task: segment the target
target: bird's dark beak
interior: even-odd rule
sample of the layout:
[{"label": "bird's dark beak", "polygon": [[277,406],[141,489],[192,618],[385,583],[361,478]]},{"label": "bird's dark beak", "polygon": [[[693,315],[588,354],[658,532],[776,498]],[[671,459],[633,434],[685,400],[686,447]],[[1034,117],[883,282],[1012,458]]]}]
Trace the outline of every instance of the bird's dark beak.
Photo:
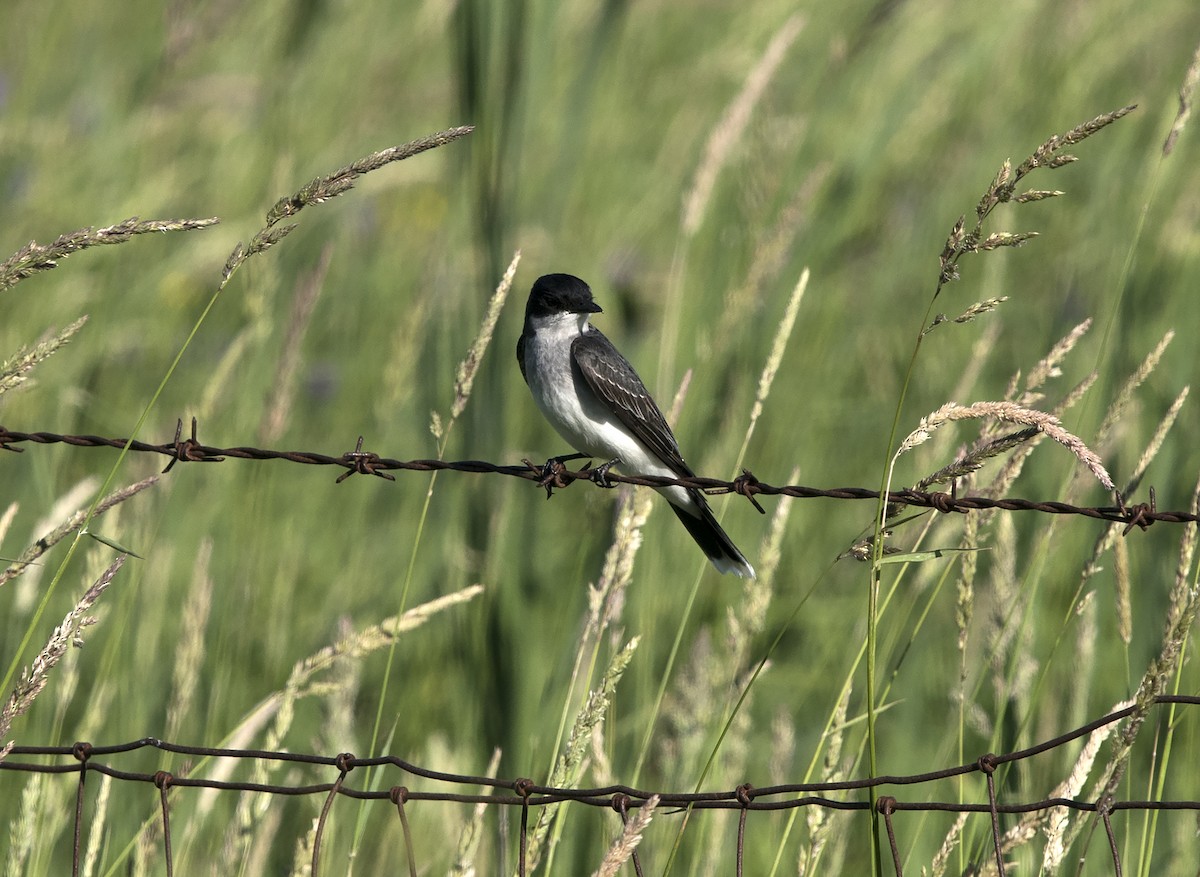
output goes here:
[{"label": "bird's dark beak", "polygon": [[588,313],[603,313],[602,308],[598,304],[593,301],[590,304],[587,310]]}]

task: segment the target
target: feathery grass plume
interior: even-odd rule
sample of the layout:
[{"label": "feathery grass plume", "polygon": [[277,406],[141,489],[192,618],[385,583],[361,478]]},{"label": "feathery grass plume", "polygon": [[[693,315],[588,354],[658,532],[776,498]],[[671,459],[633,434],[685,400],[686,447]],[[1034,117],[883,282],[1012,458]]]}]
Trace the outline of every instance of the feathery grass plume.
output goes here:
[{"label": "feathery grass plume", "polygon": [[[1192,575],[1191,570],[1197,544],[1200,539],[1200,528],[1193,526],[1184,527],[1180,542],[1180,548],[1175,580],[1168,598],[1169,608],[1166,625],[1170,629],[1178,626],[1191,598],[1189,580]],[[1200,514],[1200,480],[1198,480],[1193,492],[1189,509],[1192,515]]]},{"label": "feathery grass plume", "polygon": [[[618,502],[613,541],[605,556],[601,577],[597,585],[589,588],[589,619],[585,627],[584,642],[590,637],[597,637],[620,622],[625,603],[625,596],[632,579],[634,564],[643,540],[643,528],[652,510],[651,491],[624,490]],[[619,635],[615,629],[612,636]]]},{"label": "feathery grass plume", "polygon": [[[1032,636],[1032,631],[1021,623],[1010,608],[1019,605],[1020,578],[1016,570],[1017,547],[1016,529],[1011,516],[1002,516],[996,519],[989,579],[990,604],[986,622],[985,634],[996,702],[1001,703],[1027,687],[1029,674],[1034,668],[1028,656],[1034,652],[1026,642],[1013,646],[1019,633],[1027,640]],[[1011,668],[1012,678],[1007,678],[1011,657],[1015,652],[1021,657]]]},{"label": "feathery grass plume", "polygon": [[760,376],[755,401],[752,407],[741,451],[738,460],[740,464],[770,392],[774,380],[777,374],[797,317],[799,307],[807,287],[810,274],[809,269],[805,267],[793,291],[773,340],[771,350]]},{"label": "feathery grass plume", "polygon": [[[281,749],[293,723],[297,701],[310,697],[330,695],[342,682],[317,678],[321,673],[393,644],[400,634],[412,630],[445,609],[472,599],[483,591],[482,585],[475,585],[418,606],[398,617],[393,617],[342,637],[334,643],[295,663],[285,687],[271,694],[254,709],[249,717],[257,725],[274,715],[262,746],[269,750]],[[270,808],[269,798],[247,792],[242,794],[226,837],[224,867],[229,868],[245,862],[254,836]],[[256,759],[250,777],[250,782],[267,784],[282,765]],[[213,778],[226,779],[236,759],[219,759]]]},{"label": "feathery grass plume", "polygon": [[1062,193],[1048,190],[1031,190],[1018,194],[1015,189],[1029,173],[1039,168],[1054,169],[1075,161],[1075,156],[1059,153],[1062,148],[1076,144],[1132,111],[1136,107],[1131,105],[1096,117],[1061,135],[1054,135],[1042,144],[1014,170],[1010,161],[1005,161],[976,206],[976,221],[972,230],[967,231],[964,217],[960,217],[948,236],[940,257],[939,280],[934,293],[935,300],[945,285],[959,278],[958,263],[964,254],[984,251],[1000,247],[1019,246],[1036,233],[994,233],[981,241],[983,224],[998,204],[1014,201],[1021,203],[1055,197]]},{"label": "feathery grass plume", "polygon": [[[27,873],[28,861],[35,841],[40,836],[37,828],[38,816],[44,809],[43,799],[47,782],[47,775],[35,773],[30,776],[22,792],[17,817],[9,824],[9,844],[5,867],[5,875],[19,875]],[[3,760],[4,751],[0,751],[0,761]]]},{"label": "feathery grass plume", "polygon": [[94,804],[90,807],[88,819],[89,823],[88,836],[80,872],[81,877],[93,877],[101,848],[107,832],[108,805],[113,781],[112,776],[105,774],[101,776],[99,788]]},{"label": "feathery grass plume", "polygon": [[[978,492],[981,496],[997,497],[1005,495],[1010,487],[1020,475],[1027,459],[1040,444],[1043,436],[1039,433],[1016,448],[1002,466],[990,483],[981,488]],[[1063,398],[1051,411],[1052,416],[1058,417],[1079,402],[1095,382],[1098,376],[1096,372],[1092,372]],[[998,513],[994,508],[979,512],[985,524]]]},{"label": "feathery grass plume", "polygon": [[[819,782],[834,783],[842,781],[848,772],[842,761],[842,753],[851,688],[847,684],[831,717],[831,721],[824,734],[825,754]],[[833,824],[838,811],[828,811],[823,807],[805,808],[809,842],[806,847],[802,847],[798,864],[798,874],[816,873],[832,833]]]},{"label": "feathery grass plume", "polygon": [[958,380],[954,388],[949,394],[949,398],[959,398],[967,395],[973,391],[994,350],[1000,334],[1000,325],[994,321],[983,324],[973,344],[966,361],[958,370]]},{"label": "feathery grass plume", "polygon": [[[1174,599],[1159,654],[1150,662],[1133,699],[1133,711],[1121,728],[1108,763],[1089,798],[1097,801],[1103,809],[1110,806],[1127,769],[1134,742],[1139,734],[1154,703],[1155,697],[1163,692],[1170,677],[1177,672],[1200,604],[1200,568],[1192,576],[1185,592],[1179,595],[1179,612],[1173,611],[1176,604]],[[1082,828],[1082,823],[1077,823],[1070,835],[1070,843]]]},{"label": "feathery grass plume", "polygon": [[[1047,836],[1043,854],[1043,872],[1054,873],[1063,863],[1068,848],[1067,833],[1071,818],[1076,813],[1066,808],[1053,808],[1033,815]],[[1117,726],[1109,724],[1098,729],[1089,735],[1068,777],[1050,792],[1049,797],[1073,799],[1080,794],[1091,772],[1100,748]],[[1113,705],[1111,712],[1129,707],[1131,701],[1124,701]]]},{"label": "feathery grass plume", "polygon": [[162,829],[161,822],[155,822],[150,826],[149,830],[140,834],[135,840],[133,856],[128,868],[129,877],[151,877],[152,867],[158,864],[162,839]]},{"label": "feathery grass plume", "polygon": [[[264,726],[284,709],[290,710],[296,700],[328,691],[328,684],[316,677],[332,668],[340,657],[360,658],[388,645],[400,635],[420,626],[437,614],[479,596],[484,590],[483,585],[474,585],[417,606],[398,617],[393,616],[363,629],[319,650],[294,665],[285,687],[269,694],[258,703],[227,736],[222,745],[228,748],[245,748],[256,738]],[[218,782],[228,780],[238,763],[238,759],[218,758],[208,776]],[[204,789],[197,797],[197,813],[204,816],[216,800],[216,790]],[[286,722],[276,726],[270,733],[270,740],[282,741]],[[198,775],[198,766],[190,775]]]},{"label": "feathery grass plume", "polygon": [[1199,44],[1187,70],[1179,92],[1179,108],[1175,119],[1162,147],[1162,153],[1164,157],[1170,155],[1178,138],[1186,126],[1190,118],[1193,100],[1197,88],[1200,84],[1200,46]]},{"label": "feathery grass plume", "polygon": [[1172,403],[1157,426],[1155,432],[1134,467],[1126,484],[1123,495],[1128,495],[1137,490],[1150,464],[1157,455],[1163,444],[1167,435],[1173,426],[1190,392],[1190,386],[1184,386]]},{"label": "feathery grass plume", "polygon": [[36,344],[32,349],[19,348],[12,357],[0,364],[0,395],[19,386],[27,380],[28,374],[34,367],[54,353],[69,341],[72,337],[88,320],[86,315],[76,320],[49,338]]},{"label": "feathery grass plume", "polygon": [[[723,663],[727,670],[727,682],[735,691],[751,681],[740,677],[750,668],[747,663],[753,638],[763,630],[773,594],[773,581],[782,556],[782,543],[793,503],[779,503],[772,515],[767,534],[762,541],[758,564],[757,578],[742,580],[742,599],[726,608],[726,657]],[[793,484],[799,480],[799,467],[793,467],[786,483]],[[720,696],[720,692],[713,691],[714,697]]]},{"label": "feathery grass plume", "polygon": [[[781,210],[770,232],[759,240],[752,256],[745,280],[736,288],[726,294],[723,314],[717,325],[731,325],[736,316],[756,306],[762,289],[778,275],[791,251],[791,244],[801,229],[809,223],[809,206],[830,175],[832,163],[824,162],[811,171]],[[727,335],[723,333],[713,340],[719,345],[726,343]],[[719,346],[712,359],[719,361],[724,347]]]},{"label": "feathery grass plume", "polygon": [[1097,455],[1089,449],[1083,441],[1062,427],[1061,422],[1052,415],[1008,402],[983,401],[964,406],[951,402],[922,418],[917,427],[901,444],[895,454],[896,458],[927,440],[936,429],[952,421],[988,418],[1032,426],[1071,452],[1096,478],[1109,492],[1115,489],[1111,478]]},{"label": "feathery grass plume", "polygon": [[1093,444],[1101,452],[1107,449],[1117,426],[1124,418],[1137,390],[1155,369],[1175,335],[1174,330],[1168,330],[1139,366],[1126,380],[1113,398],[1097,430]]},{"label": "feathery grass plume", "polygon": [[[470,817],[464,825],[460,835],[454,862],[448,872],[448,877],[475,877],[476,873],[475,861],[483,831],[483,822],[488,806],[485,802],[479,802],[474,807]],[[485,772],[485,776],[495,776],[499,768],[501,753],[500,748],[495,748]],[[491,787],[483,787],[481,794],[491,793]]]},{"label": "feathery grass plume", "polygon": [[396,412],[410,407],[410,401],[419,382],[414,376],[421,359],[415,353],[424,344],[435,296],[419,296],[410,303],[403,319],[397,321],[386,347],[388,354],[382,366],[376,392],[371,395],[376,419],[382,422],[390,422]]},{"label": "feathery grass plume", "polygon": [[[60,541],[81,526],[87,517],[87,510],[79,510],[52,531],[34,542],[8,567],[0,573],[0,586],[22,574],[39,558]],[[157,483],[159,476],[152,476],[109,493],[97,506],[93,518]],[[92,489],[89,482],[88,491]]]},{"label": "feathery grass plume", "polygon": [[221,357],[218,362],[207,370],[207,378],[198,403],[193,411],[200,422],[205,422],[217,408],[219,404],[225,401],[234,393],[241,391],[234,389],[241,378],[239,368],[244,357],[253,343],[261,339],[265,333],[265,323],[256,318],[245,325],[225,344]]},{"label": "feathery grass plume", "polygon": [[512,285],[516,270],[521,258],[521,251],[517,250],[488,304],[488,308],[476,337],[464,360],[460,363],[456,372],[455,385],[455,397],[451,407],[450,419],[452,423],[458,418],[467,404],[480,363],[490,343],[495,327]]},{"label": "feathery grass plume", "polygon": [[626,823],[621,834],[613,843],[607,852],[598,870],[594,872],[594,877],[614,877],[625,863],[631,858],[652,818],[660,800],[659,795],[651,795],[636,811],[633,817]]},{"label": "feathery grass plume", "polygon": [[1024,381],[1025,388],[1021,396],[1015,399],[1006,396],[1006,401],[1014,401],[1019,405],[1030,406],[1041,400],[1044,396],[1040,391],[1047,381],[1062,375],[1061,363],[1074,349],[1082,338],[1090,329],[1093,322],[1092,318],[1087,318],[1069,331],[1066,335],[1053,345],[1047,353],[1029,372]]},{"label": "feathery grass plume", "polygon": [[[1154,434],[1143,451],[1129,478],[1120,492],[1122,497],[1129,497],[1137,490],[1146,471],[1164,442],[1167,434],[1173,426],[1184,403],[1191,389],[1185,386],[1173,402],[1157,426]],[[1090,578],[1100,571],[1099,560],[1105,553],[1113,548],[1124,528],[1121,524],[1109,524],[1097,538],[1092,553],[1081,574],[1081,585],[1085,584]]]},{"label": "feathery grass plume", "polygon": [[[53,500],[52,505],[29,528],[30,536],[39,536],[4,572],[0,572],[0,587],[11,578],[22,577],[18,583],[16,596],[12,599],[10,612],[15,616],[27,613],[41,591],[41,580],[46,570],[31,553],[35,548],[45,553],[42,543],[47,542],[47,537],[42,535],[57,528],[62,520],[66,518],[95,495],[98,481],[94,476],[85,476],[67,488]],[[23,558],[32,558],[28,564],[22,564]]]},{"label": "feathery grass plume", "polygon": [[967,654],[966,649],[969,631],[974,612],[975,598],[974,584],[978,566],[978,553],[975,549],[979,547],[979,515],[967,515],[963,525],[963,531],[959,541],[959,547],[966,549],[960,558],[956,589],[955,621],[958,632],[957,645],[960,655],[960,688],[967,678]]},{"label": "feathery grass plume", "polygon": [[[45,646],[23,672],[0,713],[0,740],[4,740],[8,735],[14,720],[25,713],[47,684],[50,672],[61,661],[69,646],[81,647],[84,641],[82,632],[96,621],[87,613],[105,591],[127,558],[123,555],[117,558],[85,592],[52,633]],[[0,752],[0,762],[4,759],[12,744],[8,743]]]},{"label": "feathery grass plume", "polygon": [[[599,583],[588,586],[588,608],[575,656],[552,751],[558,753],[571,713],[576,687],[581,677],[590,678],[599,656],[602,634],[611,628],[610,643],[613,652],[619,651],[622,632],[619,624],[625,603],[625,595],[632,578],[634,562],[642,541],[642,531],[652,509],[651,492],[634,490],[628,485],[623,485],[618,499],[613,540],[606,554]],[[689,372],[675,400],[677,406],[681,403],[690,376]],[[557,760],[551,760],[547,773],[553,773]],[[677,416],[677,408],[670,413],[672,420]]]},{"label": "feathery grass plume", "polygon": [[[590,691],[584,705],[577,715],[563,753],[559,757],[547,785],[563,788],[575,787],[583,773],[588,746],[593,730],[601,724],[616,688],[640,641],[640,637],[634,637],[613,657],[597,688]],[[546,836],[561,805],[552,804],[540,808],[537,819],[528,836],[526,859],[528,873],[535,871],[545,850],[552,856],[558,838],[557,833],[549,846],[545,845]]]},{"label": "feathery grass plume", "polygon": [[[469,400],[475,376],[488,347],[501,311],[510,290],[522,252],[517,250],[491,298],[479,330],[466,355],[456,368],[455,391],[448,421],[444,422],[438,412],[432,412],[430,431],[438,443],[439,458],[444,454],[450,431]],[[437,474],[431,475],[431,489]]]},{"label": "feathery grass plume", "polygon": [[1118,635],[1127,647],[1131,642],[1132,636],[1131,574],[1128,548],[1128,544],[1124,539],[1115,541],[1114,550],[1114,600],[1116,612]]},{"label": "feathery grass plume", "polygon": [[293,858],[292,867],[289,873],[290,877],[312,877],[312,862],[313,852],[316,841],[316,835],[319,819],[313,818],[309,830],[297,839]]},{"label": "feathery grass plume", "polygon": [[[1076,626],[1076,644],[1073,656],[1075,667],[1093,667],[1098,643],[1104,642],[1098,630],[1096,590],[1091,590],[1081,595],[1074,609],[1074,613],[1079,620]],[[1087,713],[1091,700],[1091,693],[1088,686],[1084,684],[1072,685],[1068,708],[1065,714],[1069,723],[1079,725],[1087,721]]]},{"label": "feathery grass plume", "polygon": [[796,740],[795,727],[787,705],[778,705],[771,723],[771,750],[768,762],[768,776],[777,778],[791,775],[795,756]]},{"label": "feathery grass plume", "polygon": [[326,278],[333,250],[332,243],[325,243],[316,265],[299,280],[294,291],[286,329],[269,395],[265,402],[265,411],[258,430],[259,443],[266,445],[278,440],[283,434],[294,400],[301,357],[301,346]]},{"label": "feathery grass plume", "polygon": [[[922,490],[929,486],[962,477],[961,469],[977,470],[974,463],[1013,449],[1019,448],[1003,465],[991,483],[976,490],[981,496],[1002,496],[1019,475],[1028,456],[1041,441],[1041,432],[1025,430],[1003,435],[1000,429],[1002,421],[985,421],[980,425],[979,436],[957,460],[918,482],[915,489]],[[1088,319],[1076,326],[1057,342],[1031,370],[1025,380],[1023,394],[1017,398],[1022,376],[1020,372],[1013,374],[1003,399],[1028,407],[1044,398],[1041,389],[1048,380],[1062,374],[1060,364],[1090,327],[1092,321]],[[1095,379],[1094,373],[1067,396],[1052,412],[1056,416],[1074,405]],[[979,360],[990,348],[992,343],[982,338],[977,346]],[[974,382],[963,377],[955,396],[969,391]],[[904,507],[889,505],[887,515],[890,519]],[[994,516],[993,510],[978,513],[985,523]],[[972,362],[978,357],[973,353]]]},{"label": "feathery grass plume", "polygon": [[[337,658],[331,673],[337,683],[324,693],[323,703],[326,720],[322,723],[319,747],[321,751],[334,752],[356,752],[362,749],[356,732],[357,720],[355,709],[362,683],[362,661],[344,655]],[[352,621],[343,615],[338,621],[339,631],[343,638],[353,635]]]},{"label": "feathery grass plume", "polygon": [[[1064,837],[1070,814],[1064,807],[1029,812],[1001,835],[1001,851],[1006,854],[1032,841],[1041,830],[1048,836],[1042,855],[1054,861],[1058,856],[1058,850],[1068,850],[1071,845],[1071,839]],[[1091,771],[1100,748],[1113,732],[1115,725],[1107,724],[1090,733],[1067,778],[1057,785],[1046,797],[1052,798],[1074,798],[1079,795]],[[993,875],[997,873],[994,859],[989,858],[980,871],[980,875]],[[1130,700],[1114,704],[1113,711],[1123,709],[1130,705]]]},{"label": "feathery grass plume", "polygon": [[[962,834],[962,830],[967,820],[969,813],[959,813],[938,850],[931,861],[928,873],[930,877],[942,877],[945,873],[951,855],[958,846]],[[922,867],[922,877],[927,873]]]},{"label": "feathery grass plume", "polygon": [[184,718],[194,705],[195,695],[204,661],[205,652],[204,639],[211,613],[213,585],[208,569],[213,547],[212,538],[206,538],[201,543],[194,562],[192,581],[181,616],[181,633],[176,646],[170,698],[167,709],[164,735],[166,740],[175,740],[182,726]]},{"label": "feathery grass plume", "polygon": [[[1024,379],[1024,390],[1017,396],[1022,380],[1020,371],[1013,375],[1004,396],[1005,401],[1029,407],[1045,398],[1042,388],[1050,379],[1061,376],[1061,363],[1073,350],[1092,324],[1090,317],[1076,326],[1052,346],[1045,356],[1032,368]],[[982,496],[1003,496],[1023,470],[1025,461],[1042,440],[1040,432],[1026,438],[1022,432],[1012,434],[1013,439],[1020,435],[1020,446],[1002,466],[990,483],[977,491]],[[986,421],[980,425],[979,437],[972,446],[972,451],[983,448],[990,442],[1005,443],[1000,428],[1002,421]],[[1075,404],[1096,378],[1094,372],[1062,400],[1050,413],[1059,416]],[[994,510],[986,510],[980,513],[984,524],[996,515]]]},{"label": "feathery grass plume", "polygon": [[97,246],[124,243],[136,235],[159,232],[201,229],[217,224],[220,218],[165,220],[139,220],[136,216],[113,225],[101,228],[85,227],[60,236],[48,245],[40,245],[32,241],[0,265],[0,292],[37,273],[56,267],[59,261],[78,251]]},{"label": "feathery grass plume", "polygon": [[1002,304],[1008,300],[1008,296],[1002,296],[997,298],[989,299],[974,303],[965,311],[956,317],[950,318],[940,313],[935,316],[928,327],[922,333],[927,334],[938,325],[949,322],[957,324],[963,324],[974,321],[977,317],[995,310]]},{"label": "feathery grass plume", "polygon": [[0,516],[0,544],[2,544],[14,520],[19,509],[19,504],[14,501],[9,504]]},{"label": "feathery grass plume", "polygon": [[344,193],[353,187],[359,177],[393,162],[406,159],[421,153],[450,143],[472,132],[475,126],[467,125],[444,130],[404,144],[372,153],[329,175],[317,178],[294,194],[281,198],[267,214],[266,223],[268,228],[285,218],[293,216],[306,206],[320,203]]},{"label": "feathery grass plume", "polygon": [[268,249],[280,241],[296,228],[296,224],[278,225],[281,220],[295,215],[308,206],[322,203],[351,189],[359,177],[393,162],[409,158],[428,150],[448,144],[471,132],[474,126],[463,126],[449,129],[397,146],[372,153],[326,176],[316,178],[293,194],[280,198],[266,215],[265,226],[255,233],[248,244],[238,243],[228,257],[222,272],[222,279],[214,298],[222,291],[234,274],[247,259]]},{"label": "feathery grass plume", "polygon": [[[244,875],[263,874],[272,872],[272,850],[278,837],[280,824],[283,822],[284,810],[276,806],[270,808],[264,817],[258,824],[258,830],[249,847],[240,873]],[[288,782],[299,782],[299,772],[294,770],[288,776]]]},{"label": "feathery grass plume", "polygon": [[690,189],[685,198],[682,224],[685,236],[691,238],[700,227],[719,174],[746,130],[750,117],[793,43],[803,28],[805,21],[803,15],[793,14],[778,30],[756,65],[747,76],[742,88],[727,107],[721,119],[710,134],[705,146],[703,159],[698,167]]},{"label": "feathery grass plume", "polygon": [[[969,449],[951,463],[924,477],[914,485],[913,490],[923,491],[932,486],[962,479],[982,468],[987,460],[1002,455],[1041,434],[1035,426],[1008,433]],[[894,513],[890,512],[888,517],[892,517]]]}]

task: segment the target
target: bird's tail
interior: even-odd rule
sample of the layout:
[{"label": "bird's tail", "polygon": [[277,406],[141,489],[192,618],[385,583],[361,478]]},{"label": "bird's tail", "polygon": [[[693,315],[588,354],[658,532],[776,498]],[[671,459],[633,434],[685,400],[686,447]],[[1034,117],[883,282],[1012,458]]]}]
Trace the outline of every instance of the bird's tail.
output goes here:
[{"label": "bird's tail", "polygon": [[699,514],[671,503],[671,507],[677,516],[717,570],[722,573],[732,573],[743,578],[755,579],[754,569],[716,520],[703,494],[691,493],[699,509]]}]

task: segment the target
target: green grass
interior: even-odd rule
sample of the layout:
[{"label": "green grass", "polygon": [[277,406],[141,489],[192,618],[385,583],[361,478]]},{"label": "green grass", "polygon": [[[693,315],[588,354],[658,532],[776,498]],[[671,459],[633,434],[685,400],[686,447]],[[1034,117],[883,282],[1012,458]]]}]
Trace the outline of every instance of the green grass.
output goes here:
[{"label": "green grass", "polygon": [[[1070,150],[1081,161],[1028,181],[1065,196],[997,209],[986,230],[1040,233],[1022,248],[967,256],[933,308],[953,317],[985,298],[1009,300],[971,323],[942,325],[922,342],[898,421],[898,438],[943,404],[996,400],[1084,318],[1095,322],[1030,405],[1048,412],[1094,370],[1091,390],[1060,418],[1089,445],[1120,387],[1169,329],[1177,334],[1097,452],[1122,486],[1172,402],[1195,378],[1200,157],[1194,125],[1161,157],[1200,24],[1194,2],[1055,4],[853,4],[811,8],[722,161],[700,222],[685,229],[684,208],[717,127],[795,4],[547,4],[327,4],[269,1],[246,9],[14,4],[0,38],[0,251],[129,218],[220,216],[220,225],[87,250],[0,293],[0,361],[88,314],[73,338],[0,398],[0,423],[13,430],[129,435],[194,327],[199,326],[138,437],[163,442],[192,414],[207,445],[254,445],[273,401],[295,299],[323,276],[303,339],[290,412],[273,447],[343,453],[356,443],[387,457],[540,461],[567,450],[538,415],[512,359],[526,292],[538,274],[565,270],[588,279],[606,312],[598,319],[666,406],[691,372],[675,432],[692,467],[716,478],[734,474],[761,375],[800,273],[812,275],[743,464],[769,483],[878,486],[915,336],[937,282],[938,252],[1007,157],[1018,163],[1050,135],[1132,102],[1139,110]],[[546,781],[586,695],[624,644],[639,638],[577,782],[629,782],[670,792],[822,779],[830,743],[842,777],[868,774],[866,663],[870,565],[835,558],[871,527],[873,503],[771,499],[762,518],[742,500],[715,500],[731,535],[761,569],[775,511],[790,503],[766,604],[712,571],[655,496],[619,619],[585,637],[589,583],[600,582],[618,497],[581,483],[552,497],[523,481],[457,473],[335,480],[331,469],[232,460],[178,465],[154,487],[99,518],[92,529],[136,552],[90,612],[98,618],[8,735],[17,744],[107,743],[164,734],[183,742],[365,755],[375,746],[434,769],[480,774],[499,747],[499,775]],[[1102,526],[1090,520],[1001,513],[980,518],[974,579],[962,580],[963,556],[881,568],[875,643],[875,771],[892,775],[930,770],[1052,738],[1133,696],[1161,646],[1184,528],[1165,524],[1127,536],[1129,639],[1123,642],[1114,550],[1080,583]],[[176,791],[171,812],[176,871],[287,872],[322,802]],[[118,452],[35,445],[1,456],[0,555],[11,559],[96,495]],[[0,590],[0,662],[22,669],[115,555],[109,546],[67,539]],[[870,817],[825,812],[825,850],[812,854],[813,810],[749,817],[746,873],[866,873],[875,859]],[[230,252],[257,232],[276,199],[371,152],[462,123],[478,126],[466,139],[367,174],[347,193],[300,213],[295,232],[240,267],[201,322]],[[30,836],[22,796],[34,799],[37,839],[14,873],[63,873],[69,866],[73,782],[0,771],[0,847],[11,860]],[[1198,800],[1196,712],[1151,710],[1116,796]],[[331,684],[249,730],[245,718],[266,699],[283,706],[295,665],[334,641],[478,582],[484,593],[317,677]],[[735,816],[656,812],[640,848],[647,871],[689,875],[732,870]],[[155,789],[115,783],[102,809],[89,785],[88,820],[104,819],[95,874],[160,868]],[[404,861],[394,807],[337,801],[322,848],[323,872],[391,873]],[[1184,813],[1114,815],[1125,873],[1195,874],[1194,820]],[[1186,509],[1197,478],[1199,414],[1188,399],[1132,499],[1156,487],[1158,508]],[[564,806],[541,864],[557,874],[592,873],[619,828],[615,813]],[[1111,500],[1059,445],[1043,441],[1004,494],[1103,505]],[[440,449],[429,413],[449,421],[457,367],[474,341],[492,293],[517,248],[520,268],[466,405]],[[470,807],[415,801],[407,810],[422,871],[448,870]],[[998,772],[1005,801],[1040,800],[1070,773],[1077,745]],[[915,484],[977,438],[978,425],[958,422],[898,461],[894,485]],[[480,873],[515,872],[517,814],[487,810],[475,862]],[[896,815],[906,874],[929,866],[953,817]],[[900,550],[960,546],[967,520],[923,517],[891,538]],[[990,860],[987,814],[969,817],[946,873]],[[984,801],[981,778],[893,791],[903,799]],[[1085,874],[1112,873],[1105,835],[1085,821],[1069,855],[1086,855]],[[114,488],[161,470],[164,461],[129,454],[114,475]],[[1009,853],[1017,873],[1040,872],[1043,835]],[[187,770],[183,761],[140,755],[112,763],[130,770]],[[1166,690],[1195,695],[1200,679],[1185,660]],[[774,650],[711,757],[749,672]],[[317,772],[281,770],[267,782],[327,782]],[[447,789],[382,772],[376,784]],[[991,460],[969,488],[983,490],[1004,464]],[[242,807],[249,822],[245,852],[234,846]],[[91,491],[55,504],[85,479]]]}]

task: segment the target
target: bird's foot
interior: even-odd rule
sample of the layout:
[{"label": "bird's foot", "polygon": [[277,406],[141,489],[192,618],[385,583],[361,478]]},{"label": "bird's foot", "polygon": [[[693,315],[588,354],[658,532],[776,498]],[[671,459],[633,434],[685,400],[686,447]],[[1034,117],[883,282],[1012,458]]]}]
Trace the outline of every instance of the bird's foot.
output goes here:
[{"label": "bird's foot", "polygon": [[608,479],[608,473],[611,468],[621,462],[619,458],[609,461],[597,467],[587,467],[589,476],[594,483],[603,488],[611,489],[617,486]]},{"label": "bird's foot", "polygon": [[[569,474],[566,462],[585,458],[588,455],[578,454],[563,455],[550,458],[540,468],[527,459],[523,462],[540,475],[536,485],[545,488],[549,500],[554,488],[566,488],[575,478]],[[590,460],[584,468],[590,467]]]}]

